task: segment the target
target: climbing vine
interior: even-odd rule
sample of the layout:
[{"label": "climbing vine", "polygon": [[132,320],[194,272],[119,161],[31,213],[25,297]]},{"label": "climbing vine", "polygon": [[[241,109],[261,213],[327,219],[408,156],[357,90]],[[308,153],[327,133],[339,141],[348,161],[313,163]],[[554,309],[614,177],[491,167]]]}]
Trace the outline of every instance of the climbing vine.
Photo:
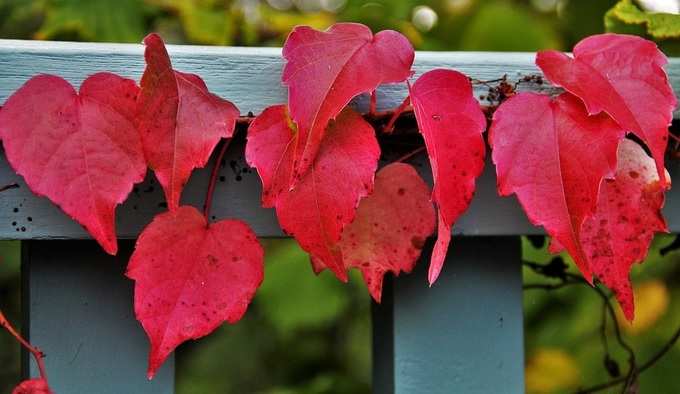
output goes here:
[{"label": "climbing vine", "polygon": [[[661,209],[671,182],[663,164],[676,100],[664,70],[666,58],[652,42],[634,36],[606,34],[586,38],[574,48],[573,57],[556,51],[538,52],[536,63],[545,76],[529,75],[513,83],[504,76],[492,81],[478,81],[454,70],[435,69],[413,78],[414,49],[405,37],[393,30],[374,33],[361,24],[340,23],[323,32],[305,26],[295,28],[284,44],[282,82],[288,89],[288,102],[270,107],[257,116],[242,116],[232,103],[211,93],[201,77],[175,70],[161,38],[154,33],[144,38],[146,67],[140,82],[104,72],[89,76],[77,91],[60,76],[40,75],[31,78],[6,101],[0,112],[0,132],[8,162],[36,195],[47,197],[90,233],[108,254],[117,254],[115,210],[151,168],[164,191],[168,207],[141,232],[125,275],[135,281],[134,311],[150,340],[149,379],[180,343],[207,335],[224,322],[235,323],[242,317],[263,278],[263,250],[250,226],[237,219],[214,220],[210,213],[218,166],[236,131],[247,127],[246,162],[257,171],[262,182],[261,206],[275,210],[281,228],[309,253],[314,272],[330,269],[340,281],[347,281],[347,269],[360,269],[372,298],[380,302],[384,275],[412,271],[428,237],[437,232],[428,278],[430,285],[435,284],[450,245],[452,228],[474,198],[476,179],[483,173],[488,147],[496,170],[499,195],[515,195],[532,223],[543,227],[551,238],[551,252],[568,251],[589,284],[598,279],[613,291],[628,319],[635,317],[629,274],[630,266],[644,259],[654,233],[668,231]],[[378,138],[389,137],[402,121],[414,122],[425,143],[379,169],[381,150]],[[180,203],[181,193],[193,170],[205,166],[218,145],[219,151],[202,210]],[[376,89],[387,82],[408,84],[408,95],[399,107],[378,113]],[[432,191],[408,160],[426,151],[434,180]],[[562,89],[557,95],[517,92],[519,83],[543,84],[545,79]],[[348,104],[362,93],[370,95],[369,113],[360,114]],[[489,87],[482,107],[473,94],[473,84]],[[42,378],[21,385],[47,385],[44,373]]]}]

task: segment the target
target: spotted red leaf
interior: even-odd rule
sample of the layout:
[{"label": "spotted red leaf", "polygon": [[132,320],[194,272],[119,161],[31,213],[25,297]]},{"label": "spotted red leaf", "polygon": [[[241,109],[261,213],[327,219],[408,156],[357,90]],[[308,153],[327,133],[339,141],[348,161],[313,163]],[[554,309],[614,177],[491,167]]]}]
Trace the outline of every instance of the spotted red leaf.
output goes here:
[{"label": "spotted red leaf", "polygon": [[594,212],[600,183],[604,177],[612,177],[616,167],[616,149],[625,132],[606,113],[588,117],[585,106],[574,96],[566,92],[553,100],[548,96],[529,93],[520,93],[504,102],[494,114],[489,139],[493,150],[492,157],[496,167],[499,194],[504,195],[516,194],[531,223],[543,226],[549,234],[570,253],[586,279],[591,280],[591,270],[579,244],[579,233],[583,221]]},{"label": "spotted red leaf", "polygon": [[48,386],[47,382],[41,378],[36,378],[32,379],[29,379],[22,382],[12,391],[12,394],[51,394],[53,393]]},{"label": "spotted red leaf", "polygon": [[451,228],[459,216],[467,210],[475,190],[475,181],[484,168],[485,144],[482,134],[486,128],[486,119],[473,95],[471,84],[466,76],[456,71],[437,69],[423,74],[410,89],[410,95],[420,131],[425,141],[434,179],[434,186],[432,198],[439,208],[438,223],[438,238],[433,251],[428,277],[430,284],[434,283],[441,270],[451,237]]},{"label": "spotted red leaf", "polygon": [[140,139],[134,124],[135,100],[139,90],[134,81],[108,73],[99,73],[91,76],[83,82],[78,93],[66,80],[56,76],[40,75],[32,78],[10,97],[0,111],[0,131],[7,159],[15,171],[23,176],[29,188],[36,194],[48,198],[87,229],[90,233],[109,254],[117,253],[117,242],[115,228],[115,207],[126,199],[134,184],[143,180],[146,170]]},{"label": "spotted red leaf", "polygon": [[286,184],[292,170],[293,154],[292,145],[298,133],[287,114],[285,106],[276,106],[266,109],[249,127],[246,154],[247,162],[258,170],[264,186],[263,201],[266,206],[274,205],[282,229],[290,235],[294,236],[303,249],[334,272],[342,280],[346,280],[347,276],[337,245],[343,228],[354,219],[359,200],[370,193],[380,151],[373,128],[359,114],[348,108],[339,115],[336,120],[329,123],[325,136],[313,165],[301,179],[295,189],[289,190]]},{"label": "spotted red leaf", "polygon": [[661,186],[654,162],[636,142],[625,139],[620,143],[618,150],[618,160],[615,179],[605,180],[600,190],[598,205],[594,215],[588,218],[582,226],[581,239],[583,249],[594,273],[606,285],[613,290],[627,318],[632,321],[634,316],[634,301],[629,276],[630,269],[633,264],[644,260],[655,232],[667,232],[667,226],[661,212],[663,206],[665,189]]},{"label": "spotted red leaf", "polygon": [[208,224],[199,211],[190,206],[182,206],[173,212],[169,211],[158,215],[141,233],[128,266],[127,276],[135,281],[135,314],[147,333],[151,344],[148,375],[152,377],[168,355],[180,344],[189,339],[196,339],[207,335],[224,322],[234,323],[241,318],[263,278],[263,250],[250,228],[243,222],[236,220],[224,220]]},{"label": "spotted red leaf", "polygon": [[214,148],[221,138],[231,137],[239,112],[233,104],[209,92],[203,80],[196,75],[174,71],[162,40],[157,34],[151,34],[144,38],[146,66],[141,82],[141,90],[138,101],[138,125],[147,161],[155,173],[164,190],[169,210],[178,208],[181,192],[193,169],[205,166]]},{"label": "spotted red leaf", "polygon": [[292,119],[297,123],[300,133],[294,167],[292,183],[296,183],[299,179],[312,165],[320,146],[329,120],[335,118],[349,102],[354,97],[362,93],[374,91],[380,84],[405,81],[409,76],[414,57],[414,51],[407,38],[395,31],[388,30],[379,32],[374,36],[368,27],[354,23],[339,23],[322,32],[306,26],[296,27],[289,35],[284,45],[283,56],[286,60],[281,81],[290,89],[288,102]]},{"label": "spotted red leaf", "polygon": [[392,272],[395,276],[402,272],[410,272],[416,264],[426,239],[434,230],[435,212],[430,199],[430,190],[412,166],[400,163],[394,163],[383,168],[376,174],[374,192],[360,201],[355,220],[343,230],[341,239],[338,243],[344,264],[348,268],[354,267],[360,269],[370,293],[377,302],[381,301],[382,284],[385,273]]},{"label": "spotted red leaf", "polygon": [[668,137],[668,127],[672,119],[672,113],[676,105],[676,99],[663,67],[667,63],[667,59],[654,42],[636,36],[613,34],[602,34],[588,37],[580,42],[574,47],[573,58],[556,51],[543,51],[538,53],[536,63],[551,82],[562,87],[582,99],[591,115],[603,111],[607,113],[625,129],[634,133],[647,144],[656,162],[657,171],[663,180],[664,174],[664,155]]}]

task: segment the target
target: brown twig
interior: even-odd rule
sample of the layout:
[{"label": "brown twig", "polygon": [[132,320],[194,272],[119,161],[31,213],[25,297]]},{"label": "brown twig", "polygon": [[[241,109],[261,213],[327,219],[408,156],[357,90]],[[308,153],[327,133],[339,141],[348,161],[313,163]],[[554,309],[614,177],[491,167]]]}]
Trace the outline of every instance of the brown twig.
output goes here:
[{"label": "brown twig", "polygon": [[19,188],[19,185],[16,183],[12,183],[14,184],[10,184],[0,187],[0,192],[2,192],[11,189]]},{"label": "brown twig", "polygon": [[20,335],[14,328],[6,318],[2,311],[0,309],[0,326],[6,330],[25,348],[32,354],[35,359],[38,366],[39,372],[41,377],[47,385],[47,376],[45,367],[44,362],[44,353],[37,348],[33,346]]},{"label": "brown twig", "polygon": [[626,374],[622,376],[615,376],[609,381],[578,390],[575,394],[589,394],[594,393],[623,384],[622,390],[624,394],[634,384],[639,375],[651,367],[665,356],[680,339],[680,325],[667,343],[645,362],[639,365],[636,364],[636,358],[634,350],[623,338],[614,309],[611,303],[611,295],[606,294],[602,289],[596,286],[592,286],[580,276],[566,272],[547,272],[551,266],[524,261],[523,264],[538,273],[561,281],[554,284],[529,284],[522,287],[527,290],[536,289],[553,290],[574,284],[579,284],[594,289],[603,301],[603,320],[600,329],[607,358],[609,350],[606,337],[606,321],[608,316],[612,321],[617,342],[628,354],[629,368]]}]

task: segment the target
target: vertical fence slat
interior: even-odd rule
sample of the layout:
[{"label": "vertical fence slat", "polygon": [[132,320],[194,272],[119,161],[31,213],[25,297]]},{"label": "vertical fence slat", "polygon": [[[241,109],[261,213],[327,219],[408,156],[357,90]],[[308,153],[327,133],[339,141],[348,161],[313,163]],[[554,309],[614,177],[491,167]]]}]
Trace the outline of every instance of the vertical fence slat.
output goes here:
[{"label": "vertical fence slat", "polygon": [[[439,279],[432,288],[427,288],[426,277],[429,256],[423,256],[415,273],[397,278],[387,285],[383,305],[374,307],[374,391],[383,394],[401,394],[414,393],[449,394],[524,393],[522,288],[519,237],[458,237],[453,240],[445,266]],[[391,324],[391,331],[378,332]]]},{"label": "vertical fence slat", "polygon": [[[121,242],[119,256],[109,256],[93,241],[28,241],[23,244],[22,270],[27,287],[24,291],[24,307],[27,320],[26,333],[30,340],[46,354],[46,365],[49,381],[55,392],[74,394],[149,394],[153,393],[170,394],[174,393],[174,360],[171,356],[153,380],[149,382],[145,375],[147,360],[148,343],[142,328],[134,318],[133,305],[133,282],[122,275],[134,244],[130,241]],[[38,376],[35,364],[31,363],[30,376]]]}]

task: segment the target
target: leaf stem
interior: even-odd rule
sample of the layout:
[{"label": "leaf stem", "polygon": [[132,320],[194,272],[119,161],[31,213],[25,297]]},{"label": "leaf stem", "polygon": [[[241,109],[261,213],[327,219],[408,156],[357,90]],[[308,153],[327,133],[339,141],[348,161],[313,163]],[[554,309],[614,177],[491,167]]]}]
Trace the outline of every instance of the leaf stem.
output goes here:
[{"label": "leaf stem", "polygon": [[671,132],[668,132],[668,134],[671,138],[672,139],[676,142],[680,143],[680,137],[679,137],[675,135]]},{"label": "leaf stem", "polygon": [[369,113],[368,111],[369,116],[374,116],[376,112],[377,108],[377,92],[378,91],[374,90],[371,93],[370,98]]},{"label": "leaf stem", "polygon": [[209,183],[205,199],[204,208],[204,215],[205,219],[208,224],[210,223],[210,213],[214,191],[219,170],[222,161],[231,141],[231,138],[227,138],[222,141],[220,149],[217,157],[212,169]]},{"label": "leaf stem", "polygon": [[47,376],[45,367],[44,362],[44,353],[38,348],[33,346],[20,335],[14,328],[6,318],[2,311],[0,309],[0,326],[6,330],[25,348],[32,354],[35,359],[38,366],[39,372],[41,377],[47,385]]},{"label": "leaf stem", "polygon": [[393,163],[400,163],[405,161],[420,153],[426,149],[426,147],[425,146],[421,146],[395,160]]},{"label": "leaf stem", "polygon": [[410,106],[410,96],[407,96],[404,100],[394,111],[391,117],[388,122],[383,129],[383,132],[389,134],[394,130],[394,125],[399,116]]}]

